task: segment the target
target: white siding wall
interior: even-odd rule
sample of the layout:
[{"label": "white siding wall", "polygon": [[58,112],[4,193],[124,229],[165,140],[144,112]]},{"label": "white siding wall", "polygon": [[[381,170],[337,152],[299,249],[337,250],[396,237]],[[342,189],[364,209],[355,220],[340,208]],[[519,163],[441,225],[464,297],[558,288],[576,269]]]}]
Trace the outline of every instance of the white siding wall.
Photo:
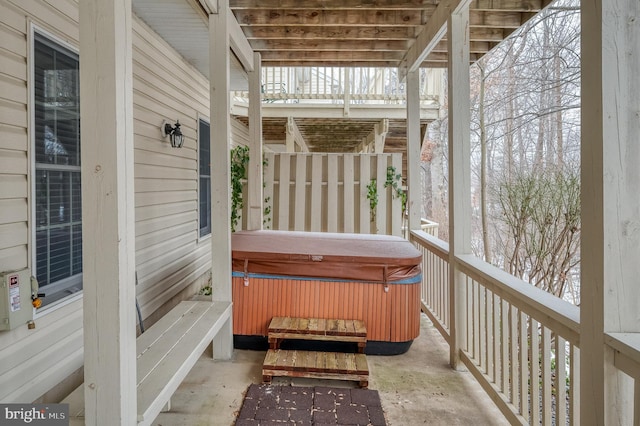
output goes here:
[{"label": "white siding wall", "polygon": [[[133,53],[134,83],[136,227],[136,262],[139,281],[138,298],[145,318],[149,316],[208,271],[210,263],[209,240],[198,241],[197,184],[197,119],[209,117],[208,82],[144,24],[134,19],[134,40]],[[28,41],[31,22],[74,46],[78,46],[78,15],[77,0],[42,1],[30,0],[3,0],[0,4],[0,271],[31,267],[29,216],[29,196],[30,144],[28,130],[28,77],[30,64]],[[27,330],[26,326],[0,333],[0,402],[29,402],[35,400],[82,365],[82,302],[79,298],[69,304],[39,313],[35,330]],[[183,149],[173,149],[160,136],[160,126],[163,119],[180,121],[186,139]],[[238,133],[237,140],[246,138]]]}]

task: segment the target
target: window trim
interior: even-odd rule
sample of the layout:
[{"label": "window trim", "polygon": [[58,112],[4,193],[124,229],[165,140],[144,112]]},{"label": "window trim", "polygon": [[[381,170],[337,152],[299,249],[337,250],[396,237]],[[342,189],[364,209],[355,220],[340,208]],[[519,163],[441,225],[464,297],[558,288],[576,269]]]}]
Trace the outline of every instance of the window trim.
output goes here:
[{"label": "window trim", "polygon": [[[79,48],[52,32],[29,20],[29,25],[27,45],[28,50],[27,55],[28,116],[27,127],[27,134],[29,143],[28,152],[28,165],[27,176],[29,192],[27,199],[27,204],[29,212],[27,228],[29,235],[27,257],[27,265],[32,275],[36,276],[37,259],[36,240],[36,211],[35,207],[36,193],[36,181],[35,176],[37,171],[36,166],[35,116],[36,112],[35,95],[35,44],[36,34],[58,45],[76,55],[79,63],[80,59]],[[83,294],[83,289],[78,291],[37,309],[35,314],[36,318],[67,305],[80,298]],[[78,279],[82,283],[82,273]],[[51,169],[56,169],[54,164]]]},{"label": "window trim", "polygon": [[[197,195],[197,236],[198,241],[205,241],[210,239],[212,235],[212,220],[210,216],[209,221],[209,231],[206,235],[201,235],[200,208],[200,197],[201,191],[200,178],[200,123],[201,121],[209,125],[209,151],[211,154],[211,123],[209,118],[198,113],[197,122]],[[211,175],[208,176],[211,182]]]}]

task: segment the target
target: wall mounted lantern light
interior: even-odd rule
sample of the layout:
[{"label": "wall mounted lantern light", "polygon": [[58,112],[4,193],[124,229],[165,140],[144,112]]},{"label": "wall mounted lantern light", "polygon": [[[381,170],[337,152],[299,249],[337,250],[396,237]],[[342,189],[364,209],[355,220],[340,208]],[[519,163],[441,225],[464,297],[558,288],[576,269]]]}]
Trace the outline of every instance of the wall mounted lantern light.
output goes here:
[{"label": "wall mounted lantern light", "polygon": [[161,129],[163,137],[167,137],[168,135],[172,147],[177,148],[181,148],[184,141],[184,137],[180,129],[180,125],[179,121],[176,121],[175,126],[173,126],[165,120],[162,124]]}]

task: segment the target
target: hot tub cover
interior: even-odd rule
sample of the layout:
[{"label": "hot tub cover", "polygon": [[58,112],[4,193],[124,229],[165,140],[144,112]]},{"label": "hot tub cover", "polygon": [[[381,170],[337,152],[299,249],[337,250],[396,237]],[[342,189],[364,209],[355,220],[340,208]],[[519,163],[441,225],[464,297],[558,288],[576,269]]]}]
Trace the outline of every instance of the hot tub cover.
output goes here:
[{"label": "hot tub cover", "polygon": [[421,253],[409,242],[403,238],[383,235],[331,233],[261,230],[263,231],[240,231],[232,234],[232,259],[234,275],[238,273],[350,280],[394,283],[416,283],[421,277]]}]

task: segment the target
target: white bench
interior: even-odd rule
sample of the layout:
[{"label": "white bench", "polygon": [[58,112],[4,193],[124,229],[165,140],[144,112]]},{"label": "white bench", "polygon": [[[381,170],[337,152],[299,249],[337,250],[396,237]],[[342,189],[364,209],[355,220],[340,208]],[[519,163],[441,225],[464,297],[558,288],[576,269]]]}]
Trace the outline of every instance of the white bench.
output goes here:
[{"label": "white bench", "polygon": [[[169,402],[170,398],[218,332],[231,319],[231,302],[183,301],[137,338],[137,399],[138,425],[149,425]],[[69,404],[69,413],[72,424],[84,424],[84,384],[76,389],[61,402]]]}]

